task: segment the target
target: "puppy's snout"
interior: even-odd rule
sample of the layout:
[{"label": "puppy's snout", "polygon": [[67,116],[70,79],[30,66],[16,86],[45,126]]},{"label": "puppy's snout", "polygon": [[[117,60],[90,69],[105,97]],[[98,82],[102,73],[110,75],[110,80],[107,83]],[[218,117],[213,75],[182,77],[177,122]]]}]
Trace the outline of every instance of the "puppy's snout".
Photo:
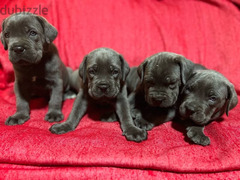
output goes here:
[{"label": "puppy's snout", "polygon": [[186,105],[186,109],[189,114],[192,114],[196,112],[200,111],[201,108],[196,104],[194,103],[190,103]]},{"label": "puppy's snout", "polygon": [[155,101],[161,102],[165,100],[167,98],[163,95],[158,93],[150,93],[150,97]]},{"label": "puppy's snout", "polygon": [[186,108],[189,113],[191,114],[195,112],[196,110],[196,108],[192,106],[187,106]]},{"label": "puppy's snout", "polygon": [[103,92],[104,92],[111,86],[107,83],[103,82],[104,83],[99,83],[97,87]]},{"label": "puppy's snout", "polygon": [[165,100],[166,98],[167,97],[160,96],[156,96],[153,98],[157,101],[160,101],[161,102]]},{"label": "puppy's snout", "polygon": [[24,52],[25,50],[26,49],[22,46],[14,46],[12,49],[15,53],[20,54]]}]

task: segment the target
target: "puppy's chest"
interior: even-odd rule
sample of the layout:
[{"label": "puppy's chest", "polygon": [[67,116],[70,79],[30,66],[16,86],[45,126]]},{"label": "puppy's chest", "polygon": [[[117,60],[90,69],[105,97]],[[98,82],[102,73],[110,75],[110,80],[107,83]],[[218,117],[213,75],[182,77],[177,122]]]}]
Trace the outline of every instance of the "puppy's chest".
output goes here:
[{"label": "puppy's chest", "polygon": [[37,84],[35,85],[40,84],[38,85],[43,84],[47,83],[47,79],[44,77],[43,77],[36,75],[32,75],[29,80],[29,82],[30,80],[32,84]]},{"label": "puppy's chest", "polygon": [[50,78],[49,78],[45,76],[40,75],[36,73],[32,73],[30,74],[29,74],[26,80],[31,85],[32,89],[40,88],[41,89],[48,89],[52,83],[51,82]]}]

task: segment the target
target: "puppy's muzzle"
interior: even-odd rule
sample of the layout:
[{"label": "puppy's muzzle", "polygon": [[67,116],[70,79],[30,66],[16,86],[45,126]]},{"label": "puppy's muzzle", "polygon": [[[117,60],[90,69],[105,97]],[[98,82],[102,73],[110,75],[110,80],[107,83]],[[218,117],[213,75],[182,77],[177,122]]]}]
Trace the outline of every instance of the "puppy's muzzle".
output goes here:
[{"label": "puppy's muzzle", "polygon": [[161,104],[165,99],[166,101],[166,96],[162,94],[158,93],[150,93],[149,96],[150,97],[152,102],[155,104]]},{"label": "puppy's muzzle", "polygon": [[195,103],[187,103],[185,106],[187,111],[191,114],[199,112],[197,113],[202,112],[203,112],[203,108],[197,104]]},{"label": "puppy's muzzle", "polygon": [[205,123],[206,115],[205,116],[203,107],[200,106],[194,103],[186,103],[185,106],[181,106],[180,109],[180,113],[184,115],[186,117],[188,117],[197,124],[202,125]]},{"label": "puppy's muzzle", "polygon": [[13,52],[17,54],[21,54],[25,52],[25,48],[22,46],[17,45],[17,46],[12,47],[11,49]]},{"label": "puppy's muzzle", "polygon": [[97,86],[100,91],[104,93],[107,92],[110,87],[110,85],[109,84],[105,82],[102,82],[97,85]]},{"label": "puppy's muzzle", "polygon": [[155,96],[153,97],[152,98],[153,102],[157,104],[161,104],[165,99],[166,101],[166,98],[161,96]]}]

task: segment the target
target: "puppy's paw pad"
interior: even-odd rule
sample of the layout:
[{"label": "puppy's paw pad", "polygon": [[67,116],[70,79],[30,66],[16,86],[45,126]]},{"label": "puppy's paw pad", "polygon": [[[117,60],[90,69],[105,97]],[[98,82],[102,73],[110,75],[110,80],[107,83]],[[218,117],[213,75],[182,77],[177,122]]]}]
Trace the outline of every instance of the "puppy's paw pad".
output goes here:
[{"label": "puppy's paw pad", "polygon": [[143,141],[147,139],[147,132],[145,130],[137,128],[138,127],[132,127],[128,128],[125,132],[124,130],[123,134],[126,138],[127,140],[132,141],[139,142]]},{"label": "puppy's paw pad", "polygon": [[48,112],[45,117],[45,120],[49,122],[58,122],[64,119],[64,117],[61,111],[50,111],[52,112]]},{"label": "puppy's paw pad", "polygon": [[146,121],[147,120],[139,119],[135,119],[134,122],[136,126],[142,129],[147,130],[147,131],[152,129],[154,126],[154,124]]},{"label": "puppy's paw pad", "polygon": [[56,134],[63,134],[73,130],[73,128],[68,124],[55,124],[51,126],[49,130],[50,130],[51,133]]},{"label": "puppy's paw pad", "polygon": [[28,115],[20,114],[16,114],[14,115],[9,117],[5,122],[6,125],[19,125],[25,123],[30,117]]}]

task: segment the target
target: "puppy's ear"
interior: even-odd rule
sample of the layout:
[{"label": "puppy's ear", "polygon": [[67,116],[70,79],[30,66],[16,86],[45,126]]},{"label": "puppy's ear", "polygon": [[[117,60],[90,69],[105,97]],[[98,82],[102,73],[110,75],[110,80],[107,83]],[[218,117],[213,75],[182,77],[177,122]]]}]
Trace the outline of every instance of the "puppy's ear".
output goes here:
[{"label": "puppy's ear", "polygon": [[189,76],[188,80],[184,85],[180,93],[181,94],[183,94],[187,87],[189,87],[190,84],[191,86],[190,80],[196,77],[197,76],[197,72],[196,71],[192,73],[191,76]]},{"label": "puppy's ear", "polygon": [[187,80],[188,80],[191,75],[192,72],[194,67],[194,63],[184,57],[185,56],[178,55],[175,58],[175,62],[177,62],[178,63],[180,67],[181,79],[183,85],[185,85]]},{"label": "puppy's ear", "polygon": [[149,61],[147,60],[146,60],[140,64],[137,69],[138,74],[140,78],[140,83],[142,83],[144,78],[145,69]]},{"label": "puppy's ear", "polygon": [[235,90],[233,84],[229,83],[231,84],[227,85],[228,93],[227,100],[226,115],[228,116],[229,109],[230,110],[232,109],[237,105],[238,101],[237,95]]},{"label": "puppy's ear", "polygon": [[58,33],[55,27],[50,24],[46,19],[40,16],[36,16],[37,20],[39,21],[43,28],[46,42],[49,44],[56,38]]},{"label": "puppy's ear", "polygon": [[7,50],[8,48],[8,46],[5,40],[4,34],[3,34],[5,22],[5,19],[2,23],[2,31],[0,35],[1,37],[1,41],[4,46],[4,49]]},{"label": "puppy's ear", "polygon": [[125,60],[121,54],[119,54],[119,57],[121,61],[121,65],[122,77],[122,81],[125,81],[128,74],[130,70],[130,68],[128,64]]},{"label": "puppy's ear", "polygon": [[87,74],[86,70],[87,58],[87,54],[83,59],[82,63],[80,64],[79,71],[79,75],[81,78],[83,82],[83,85],[86,81],[86,72]]}]

